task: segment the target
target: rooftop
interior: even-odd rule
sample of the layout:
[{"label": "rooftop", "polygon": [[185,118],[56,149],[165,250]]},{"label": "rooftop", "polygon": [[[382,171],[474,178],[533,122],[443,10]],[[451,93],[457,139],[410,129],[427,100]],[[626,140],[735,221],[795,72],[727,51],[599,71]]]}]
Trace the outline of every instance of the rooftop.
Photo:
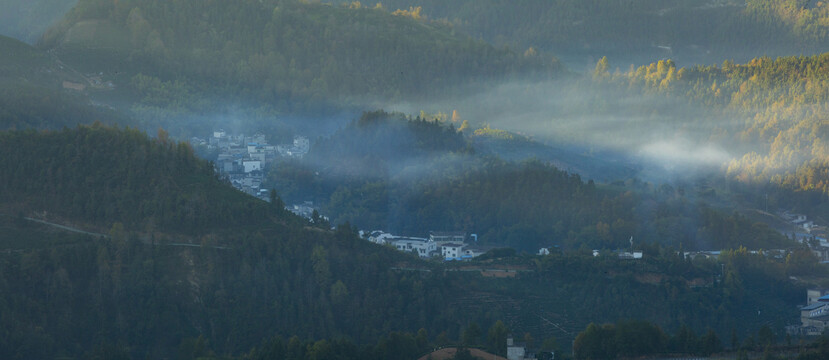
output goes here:
[{"label": "rooftop", "polygon": [[454,237],[456,236],[463,237],[467,236],[465,232],[461,232],[455,231],[456,232],[436,231],[430,231],[430,235],[433,236],[446,236]]}]

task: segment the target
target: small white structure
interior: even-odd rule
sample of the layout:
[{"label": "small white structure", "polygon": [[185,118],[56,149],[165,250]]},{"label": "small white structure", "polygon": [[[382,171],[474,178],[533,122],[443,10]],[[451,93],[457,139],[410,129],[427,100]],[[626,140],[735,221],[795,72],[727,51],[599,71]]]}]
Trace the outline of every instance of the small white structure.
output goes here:
[{"label": "small white structure", "polygon": [[434,231],[430,231],[430,240],[437,242],[446,242],[463,243],[465,242],[466,234],[463,232],[450,232]]},{"label": "small white structure", "polygon": [[258,160],[248,160],[243,162],[244,170],[245,173],[249,173],[253,171],[260,170],[262,169],[261,164],[262,162]]},{"label": "small white structure", "polygon": [[310,147],[310,143],[308,138],[303,136],[295,136],[293,143],[294,147],[298,150],[298,152],[303,154],[308,152]]},{"label": "small white structure", "polygon": [[395,237],[395,236],[389,233],[386,233],[382,231],[373,231],[368,234],[368,240],[373,243],[381,245],[390,244]]},{"label": "small white structure", "polygon": [[393,245],[400,251],[409,252],[417,252],[418,256],[424,258],[430,256],[432,252],[436,251],[436,244],[424,238],[395,237],[387,241]]},{"label": "small white structure", "polygon": [[465,260],[470,259],[482,255],[487,252],[482,248],[468,247],[465,246],[462,252],[461,258]]},{"label": "small white structure", "polygon": [[441,246],[441,253],[444,258],[448,260],[451,259],[459,259],[463,254],[463,249],[465,245],[463,244],[450,243],[446,243]]},{"label": "small white structure", "polygon": [[538,252],[538,255],[544,256],[545,255],[549,255],[550,253],[549,249],[547,248],[540,248]]},{"label": "small white structure", "polygon": [[507,337],[507,360],[525,360],[526,353],[526,349],[523,345],[514,343],[512,336]]},{"label": "small white structure", "polygon": [[618,255],[620,259],[641,259],[643,255],[643,251],[633,251],[631,252],[619,252]]}]

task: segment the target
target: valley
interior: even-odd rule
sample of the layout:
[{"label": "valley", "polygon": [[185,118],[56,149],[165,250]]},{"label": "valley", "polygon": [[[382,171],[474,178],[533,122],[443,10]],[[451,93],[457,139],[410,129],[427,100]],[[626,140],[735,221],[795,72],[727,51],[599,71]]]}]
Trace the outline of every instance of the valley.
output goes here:
[{"label": "valley", "polygon": [[487,355],[521,359],[732,358],[821,359],[829,348],[818,300],[806,300],[829,289],[827,106],[829,102],[829,5],[806,0],[537,1],[393,0],[375,4],[294,0],[77,0],[11,0],[0,6],[0,359],[416,359],[433,355],[464,360]]}]

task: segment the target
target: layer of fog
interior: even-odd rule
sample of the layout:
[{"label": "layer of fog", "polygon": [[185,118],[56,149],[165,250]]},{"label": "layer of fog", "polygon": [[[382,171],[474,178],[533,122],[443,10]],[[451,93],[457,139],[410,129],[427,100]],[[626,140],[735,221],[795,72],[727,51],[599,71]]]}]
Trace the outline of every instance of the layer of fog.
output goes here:
[{"label": "layer of fog", "polygon": [[631,91],[618,91],[600,87],[583,80],[558,80],[547,82],[512,82],[481,89],[472,89],[470,96],[426,104],[401,103],[393,105],[389,109],[406,113],[417,113],[421,110],[450,112],[456,109],[461,118],[468,120],[475,129],[486,125],[524,135],[551,146],[575,148],[600,160],[612,157],[643,166],[642,177],[684,176],[689,172],[710,171],[719,169],[732,159],[741,155],[745,149],[732,146],[721,134],[730,133],[742,123],[739,119],[714,118],[720,115],[705,108],[691,105],[686,101],[658,95],[644,95]]}]

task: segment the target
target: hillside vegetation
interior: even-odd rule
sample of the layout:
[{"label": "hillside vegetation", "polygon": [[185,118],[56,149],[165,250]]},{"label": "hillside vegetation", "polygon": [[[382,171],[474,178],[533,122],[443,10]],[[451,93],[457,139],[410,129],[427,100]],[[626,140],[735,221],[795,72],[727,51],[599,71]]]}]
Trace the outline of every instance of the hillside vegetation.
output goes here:
[{"label": "hillside vegetation", "polygon": [[829,155],[826,110],[829,99],[829,53],[811,56],[782,57],[774,59],[767,57],[756,58],[741,65],[726,60],[721,65],[680,68],[670,60],[657,62],[621,73],[610,74],[605,58],[597,66],[593,78],[600,83],[613,85],[628,92],[650,94],[669,98],[680,99],[690,107],[705,107],[709,116],[690,119],[681,127],[704,129],[698,136],[733,152],[733,159],[723,168],[727,179],[751,186],[743,190],[745,195],[759,202],[761,192],[770,193],[769,208],[797,206],[802,209],[810,209],[825,202],[824,194],[829,194]]},{"label": "hillside vegetation", "polygon": [[455,34],[449,28],[421,21],[411,16],[395,15],[380,8],[350,7],[287,0],[195,1],[81,0],[60,24],[43,37],[43,46],[56,48],[68,62],[95,72],[118,73],[139,92],[144,92],[131,76],[140,74],[161,80],[158,86],[170,86],[180,82],[188,92],[230,95],[237,99],[253,99],[281,104],[279,108],[289,110],[311,101],[316,103],[341,99],[361,100],[368,98],[395,99],[443,94],[453,87],[517,74],[534,73],[548,76],[557,69],[557,63],[551,58],[527,57]]},{"label": "hillside vegetation", "polygon": [[150,225],[165,230],[196,232],[234,225],[260,224],[268,218],[267,203],[249,200],[216,178],[212,164],[196,158],[188,144],[176,144],[165,138],[163,130],[157,140],[151,140],[145,134],[135,130],[118,130],[97,125],[90,127],[82,126],[72,130],[42,132],[26,131],[0,133],[0,150],[5,155],[0,162],[3,169],[0,201],[20,207],[25,212],[46,211],[60,217],[77,218],[95,225],[110,226],[117,221],[133,229],[144,229]]},{"label": "hillside vegetation", "polygon": [[61,19],[77,2],[77,0],[5,0],[0,3],[0,34],[12,37],[31,44],[34,44],[47,29]]},{"label": "hillside vegetation", "polygon": [[504,0],[464,0],[452,1],[430,0],[389,0],[382,3],[391,9],[420,8],[419,14],[423,17],[451,24],[456,28],[495,44],[508,44],[524,49],[531,48],[551,52],[580,66],[584,64],[584,58],[609,55],[622,60],[625,66],[631,63],[642,63],[654,58],[670,57],[685,63],[718,63],[725,59],[747,60],[761,55],[778,56],[825,51],[829,38],[826,20],[829,16],[829,6],[824,2],[809,0],[661,0],[613,1],[591,0],[529,0],[518,3]]},{"label": "hillside vegetation", "polygon": [[62,89],[63,81],[79,84],[86,84],[86,79],[66,69],[45,52],[12,38],[0,36],[0,129],[57,129],[65,126],[73,127],[79,124],[90,124],[95,121],[107,124],[123,124],[128,122],[126,117],[104,108],[93,106],[85,95],[75,90]]},{"label": "hillside vegetation", "polygon": [[554,244],[573,250],[584,246],[594,249],[614,249],[628,246],[632,235],[638,241],[696,249],[718,249],[745,246],[752,248],[778,248],[792,245],[787,239],[769,228],[738,215],[729,215],[704,204],[711,199],[705,184],[655,185],[634,180],[616,185],[600,185],[537,160],[507,162],[486,154],[477,154],[474,147],[449,124],[381,112],[370,112],[330,137],[318,140],[304,160],[282,163],[269,173],[269,178],[290,203],[313,199],[335,223],[348,222],[365,230],[380,229],[408,235],[425,236],[429,230],[459,230],[478,234],[483,243],[533,251]]}]

